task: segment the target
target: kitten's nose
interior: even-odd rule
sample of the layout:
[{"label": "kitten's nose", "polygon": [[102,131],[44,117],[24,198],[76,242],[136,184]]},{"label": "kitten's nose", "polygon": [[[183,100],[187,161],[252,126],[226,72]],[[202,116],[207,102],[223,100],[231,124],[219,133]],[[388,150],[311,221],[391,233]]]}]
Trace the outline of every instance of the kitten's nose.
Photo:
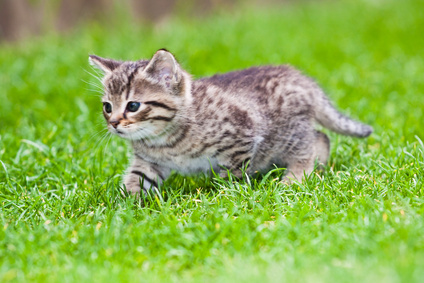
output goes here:
[{"label": "kitten's nose", "polygon": [[119,120],[113,120],[108,122],[111,124],[115,129],[116,129],[120,122]]}]

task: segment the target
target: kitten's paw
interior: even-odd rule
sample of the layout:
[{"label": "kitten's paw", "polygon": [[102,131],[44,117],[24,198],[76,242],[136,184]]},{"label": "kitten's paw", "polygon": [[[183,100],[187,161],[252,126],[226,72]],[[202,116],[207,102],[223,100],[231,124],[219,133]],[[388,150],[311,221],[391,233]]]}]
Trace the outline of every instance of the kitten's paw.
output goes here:
[{"label": "kitten's paw", "polygon": [[138,183],[137,185],[135,184],[123,182],[125,183],[123,184],[127,192],[132,195],[136,195],[142,193],[142,194],[145,193],[145,192]]},{"label": "kitten's paw", "polygon": [[125,176],[124,180],[124,184],[126,188],[126,189],[129,193],[134,195],[137,194],[142,194],[146,195],[147,193],[152,191],[157,192],[158,192],[158,182],[154,180],[156,179],[155,178],[159,181],[159,177],[152,178],[150,178],[145,174],[140,171],[136,170],[132,170]]},{"label": "kitten's paw", "polygon": [[130,175],[126,177],[123,183],[127,192],[132,195],[146,194],[144,193],[146,193],[140,182],[140,178],[136,177],[132,175]]}]

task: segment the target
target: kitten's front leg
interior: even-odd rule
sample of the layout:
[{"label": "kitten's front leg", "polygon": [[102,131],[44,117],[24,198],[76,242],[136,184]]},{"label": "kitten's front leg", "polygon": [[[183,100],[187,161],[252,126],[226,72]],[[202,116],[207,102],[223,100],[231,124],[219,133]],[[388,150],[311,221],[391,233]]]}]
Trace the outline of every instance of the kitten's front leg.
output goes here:
[{"label": "kitten's front leg", "polygon": [[170,174],[170,170],[166,170],[156,165],[146,161],[137,156],[135,156],[133,161],[127,172],[126,176],[124,178],[124,183],[126,190],[132,194],[139,194],[142,188],[145,193],[154,187],[157,188]]}]

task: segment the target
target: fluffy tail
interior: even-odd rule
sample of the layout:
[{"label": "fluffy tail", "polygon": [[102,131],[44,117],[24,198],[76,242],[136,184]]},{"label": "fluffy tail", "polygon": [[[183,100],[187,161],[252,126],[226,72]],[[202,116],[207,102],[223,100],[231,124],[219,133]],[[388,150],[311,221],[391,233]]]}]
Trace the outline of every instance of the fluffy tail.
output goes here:
[{"label": "fluffy tail", "polygon": [[345,135],[363,138],[367,137],[373,132],[373,128],[370,126],[353,120],[337,111],[331,103],[324,94],[318,96],[315,106],[315,118],[318,123],[327,128],[335,132]]}]

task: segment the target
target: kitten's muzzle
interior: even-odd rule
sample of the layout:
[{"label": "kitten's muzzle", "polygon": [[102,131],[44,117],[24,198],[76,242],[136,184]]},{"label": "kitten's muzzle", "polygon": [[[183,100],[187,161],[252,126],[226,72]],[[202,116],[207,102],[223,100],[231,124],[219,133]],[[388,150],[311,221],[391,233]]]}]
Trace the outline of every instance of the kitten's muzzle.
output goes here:
[{"label": "kitten's muzzle", "polygon": [[116,129],[120,122],[119,120],[113,120],[108,122],[111,124],[115,129]]}]

